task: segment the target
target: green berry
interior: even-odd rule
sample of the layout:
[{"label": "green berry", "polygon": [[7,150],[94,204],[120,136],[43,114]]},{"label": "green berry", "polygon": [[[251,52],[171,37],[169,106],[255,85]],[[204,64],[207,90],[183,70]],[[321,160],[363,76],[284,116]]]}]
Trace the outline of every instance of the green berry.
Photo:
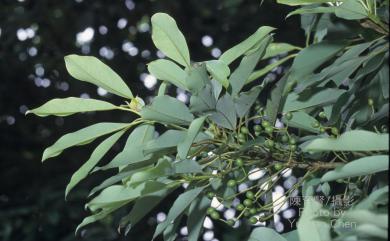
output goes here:
[{"label": "green berry", "polygon": [[320,133],[325,133],[325,131],[326,131],[324,127],[320,127],[320,130],[319,128]]},{"label": "green berry", "polygon": [[254,193],[251,191],[247,191],[246,193],[246,197],[249,199],[253,200],[255,197]]},{"label": "green berry", "polygon": [[242,126],[240,132],[244,134],[248,134],[249,132],[248,128],[244,126],[243,128]]},{"label": "green berry", "polygon": [[239,133],[238,135],[238,139],[245,139],[246,137],[246,135],[242,133]]},{"label": "green berry", "polygon": [[293,137],[292,136],[289,140],[289,144],[291,145],[295,145],[296,143],[296,139]]},{"label": "green berry", "polygon": [[256,224],[258,221],[259,220],[255,217],[251,217],[249,220],[250,223],[252,224]]},{"label": "green berry", "polygon": [[258,136],[262,133],[260,132],[255,131],[255,136]]},{"label": "green berry", "polygon": [[260,105],[255,105],[254,109],[257,111],[259,111],[261,107]]},{"label": "green berry", "polygon": [[326,117],[326,113],[322,111],[322,112],[319,113],[319,117],[323,119],[327,118]]},{"label": "green berry", "polygon": [[289,139],[287,135],[283,135],[281,138],[281,141],[285,143],[288,142]]},{"label": "green berry", "polygon": [[312,127],[315,128],[319,128],[320,127],[320,123],[317,121],[315,121],[311,123]]},{"label": "green berry", "polygon": [[216,194],[212,192],[208,192],[207,195],[208,198],[212,199],[215,195]]},{"label": "green berry", "polygon": [[230,180],[227,182],[227,186],[231,187],[235,187],[237,184],[236,180],[230,179],[232,180]]},{"label": "green berry", "polygon": [[276,163],[274,167],[275,169],[275,170],[279,171],[280,170],[284,167],[282,163]]},{"label": "green berry", "polygon": [[253,215],[257,213],[257,209],[256,208],[253,208],[249,209],[250,214],[252,214]]},{"label": "green berry", "polygon": [[251,207],[253,205],[253,201],[249,199],[245,199],[243,203],[246,207]]},{"label": "green berry", "polygon": [[215,208],[210,207],[207,209],[207,214],[210,215],[217,210],[213,209]]},{"label": "green berry", "polygon": [[291,120],[293,116],[291,112],[287,112],[285,116],[285,117],[287,120]]},{"label": "green berry", "polygon": [[235,165],[241,167],[245,164],[244,163],[242,159],[240,158],[239,158],[235,160]]},{"label": "green berry", "polygon": [[270,140],[266,140],[265,142],[265,146],[269,148],[272,148],[274,145],[274,141]]},{"label": "green berry", "polygon": [[249,211],[250,210],[246,210],[244,213],[245,218],[246,217],[249,217],[251,215]]},{"label": "green berry", "polygon": [[215,211],[210,214],[211,218],[215,220],[220,219],[220,214],[216,211]]},{"label": "green berry", "polygon": [[236,221],[232,219],[228,219],[230,220],[227,220],[226,224],[227,222],[227,225],[232,226],[234,226],[235,222]]},{"label": "green berry", "polygon": [[335,135],[338,135],[339,134],[339,130],[335,127],[332,127],[331,129],[331,133]]},{"label": "green berry", "polygon": [[370,106],[374,106],[374,102],[372,98],[369,98],[368,101],[368,105]]},{"label": "green berry", "polygon": [[243,211],[245,208],[246,207],[242,204],[238,204],[236,207],[237,210],[239,211]]},{"label": "green berry", "polygon": [[260,125],[254,125],[253,129],[254,127],[254,131],[259,132],[263,129],[262,128]]},{"label": "green berry", "polygon": [[270,126],[270,122],[266,120],[263,120],[261,124],[264,128],[265,128]]},{"label": "green berry", "polygon": [[274,129],[272,128],[274,127],[268,126],[266,127],[265,128],[265,132],[268,134],[272,134]]},{"label": "green berry", "polygon": [[297,148],[297,146],[295,145],[290,145],[289,147],[291,151],[295,151]]}]

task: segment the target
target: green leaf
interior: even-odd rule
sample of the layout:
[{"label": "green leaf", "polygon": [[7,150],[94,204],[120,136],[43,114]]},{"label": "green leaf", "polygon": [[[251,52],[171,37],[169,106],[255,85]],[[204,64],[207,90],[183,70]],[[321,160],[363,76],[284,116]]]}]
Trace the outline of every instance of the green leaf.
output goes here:
[{"label": "green leaf", "polygon": [[240,118],[246,115],[250,109],[251,107],[255,102],[259,94],[262,89],[260,86],[255,86],[250,90],[246,92],[241,92],[238,96],[238,97],[234,99],[235,107],[238,117],[240,117]]},{"label": "green leaf", "polygon": [[131,124],[127,123],[112,123],[106,122],[108,123],[98,123],[87,127],[72,133],[69,133],[63,136],[59,139],[51,146],[45,149],[42,158],[42,162],[49,158],[57,156],[61,154],[63,150],[67,149],[67,148],[79,145],[83,145],[89,143],[99,137],[105,135],[118,131],[127,127]]},{"label": "green leaf", "polygon": [[306,75],[310,74],[323,64],[332,58],[340,51],[344,48],[345,44],[344,43],[328,42],[323,41],[319,43],[311,45],[299,52],[297,57],[295,58],[291,68],[291,72],[290,79],[294,81],[300,82]]},{"label": "green leaf", "polygon": [[207,61],[206,64],[207,69],[213,78],[217,80],[219,82],[226,88],[228,88],[229,84],[229,82],[227,78],[230,74],[230,70],[228,66],[222,61],[218,60],[210,60],[212,61]]},{"label": "green leaf", "polygon": [[267,115],[269,119],[273,126],[275,124],[277,116],[278,113],[281,112],[283,106],[286,100],[286,96],[285,91],[287,83],[288,75],[286,74],[276,83],[275,87],[271,90],[270,97],[267,101],[266,105],[266,109]]},{"label": "green leaf", "polygon": [[190,57],[188,47],[185,39],[183,35],[180,31],[174,19],[167,14],[163,13],[157,13],[152,16],[151,20],[152,26],[152,39],[156,47],[162,51],[165,55],[174,60],[180,64],[189,67],[190,65]]},{"label": "green leaf", "polygon": [[240,64],[231,75],[229,79],[230,84],[232,87],[232,95],[234,96],[238,94],[245,84],[259,61],[264,54],[267,47],[272,40],[272,36],[268,36],[261,41],[258,48],[252,53],[248,55],[243,57],[240,63]]},{"label": "green leaf", "polygon": [[96,165],[104,156],[109,150],[118,140],[124,133],[125,129],[114,134],[105,140],[100,144],[99,144],[93,152],[88,160],[72,175],[71,179],[66,188],[65,194],[65,198],[66,198],[68,194],[79,182],[85,178]]},{"label": "green leaf", "polygon": [[202,173],[202,168],[198,163],[198,162],[192,159],[186,159],[188,160],[184,160],[173,163],[174,169],[175,167],[175,172],[176,174],[191,173]]},{"label": "green leaf", "polygon": [[376,156],[372,156],[360,158],[335,169],[335,170],[330,171],[323,175],[321,179],[322,182],[327,182],[345,178],[360,176],[364,176],[378,172],[388,170],[389,166],[389,157],[384,155],[380,155]]},{"label": "green leaf", "polygon": [[340,5],[335,8],[335,12],[336,16],[344,19],[351,20],[356,20],[363,19],[368,17],[368,14],[366,10],[360,1],[356,0],[344,0],[341,5]]},{"label": "green leaf", "polygon": [[319,214],[322,206],[319,202],[315,201],[315,198],[310,196],[306,196],[305,199],[303,212],[297,224],[297,228],[299,236],[300,241],[331,241],[330,230],[331,227],[329,221],[323,221],[318,218],[320,218]]},{"label": "green leaf", "polygon": [[188,87],[189,91],[193,94],[198,94],[205,86],[207,82],[208,84],[209,79],[205,64],[203,63],[199,64],[198,62],[198,64],[194,64],[191,68],[186,69],[187,75],[186,80],[186,84]]},{"label": "green leaf", "polygon": [[298,232],[297,230],[294,230],[283,234],[282,236],[288,241],[299,241],[299,237]]},{"label": "green leaf", "polygon": [[154,76],[158,79],[171,83],[180,88],[184,90],[188,90],[187,86],[185,81],[187,76],[186,72],[173,62],[169,60],[164,59],[160,59],[152,62],[148,64],[148,71]]},{"label": "green leaf", "polygon": [[317,120],[305,112],[301,111],[296,111],[298,112],[292,112],[293,116],[291,120],[285,120],[288,121],[288,126],[298,128],[303,130],[315,133],[319,133],[319,129],[317,128],[313,128],[311,124]]},{"label": "green leaf", "polygon": [[299,95],[293,92],[288,95],[283,109],[284,112],[294,111],[301,110],[313,107],[324,106],[334,102],[338,99],[338,97],[345,93],[345,90],[337,89],[332,89],[328,88],[321,91],[313,91],[314,93],[307,97],[302,94]]},{"label": "green leaf", "polygon": [[149,195],[144,196],[137,200],[129,214],[122,218],[120,222],[120,227],[122,227],[126,226],[125,234],[128,235],[127,234],[131,229],[134,226],[154,208],[170,193],[175,189],[165,189],[160,191],[159,191]]},{"label": "green leaf", "polygon": [[43,105],[39,107],[32,110],[27,111],[26,114],[32,113],[39,116],[43,117],[51,115],[60,116],[66,116],[74,114],[80,112],[99,111],[112,110],[117,108],[117,107],[107,102],[99,100],[92,99],[88,99],[72,97],[60,99],[53,99],[47,102]]},{"label": "green leaf", "polygon": [[364,209],[373,210],[380,204],[387,204],[388,202],[388,200],[389,186],[385,186],[383,187],[378,189],[370,193],[370,195],[358,203],[358,204],[353,208],[358,210],[360,209]]},{"label": "green leaf", "polygon": [[97,85],[111,93],[130,99],[133,98],[132,93],[129,88],[124,82],[119,75],[114,72],[113,70],[98,59],[94,57],[90,56],[69,55],[65,57],[65,61],[66,67],[70,75],[78,80],[88,82]]},{"label": "green leaf", "polygon": [[110,177],[106,179],[100,184],[92,189],[88,195],[88,197],[90,197],[94,195],[96,193],[112,185],[122,181],[124,179],[130,177],[133,173],[137,171],[138,170],[132,170],[130,171],[121,171],[115,175]]},{"label": "green leaf", "polygon": [[187,191],[182,194],[176,199],[168,213],[166,220],[158,225],[153,236],[153,240],[154,239],[164,231],[168,226],[170,224],[180,215],[184,212],[187,208],[196,198],[204,189],[206,187],[199,187]]},{"label": "green leaf", "polygon": [[131,186],[138,185],[143,182],[161,177],[163,177],[174,174],[174,170],[171,164],[171,161],[167,159],[163,158],[154,166],[148,167],[142,170],[140,170],[134,173],[126,183],[127,186]]},{"label": "green leaf", "polygon": [[200,92],[195,95],[192,95],[190,99],[190,106],[191,112],[200,113],[208,111],[215,110],[216,106],[216,99],[214,96],[212,88],[210,85],[206,85]]},{"label": "green leaf", "polygon": [[143,108],[140,113],[143,119],[158,121],[163,123],[183,125],[188,125],[192,121],[194,117],[184,103],[180,101],[175,98],[168,96],[156,96],[150,105]]},{"label": "green leaf", "polygon": [[236,129],[237,119],[234,102],[231,96],[227,94],[226,94],[220,98],[217,103],[216,108],[216,112],[210,113],[212,114],[209,118],[213,121],[218,125],[225,128],[232,130]]},{"label": "green leaf", "polygon": [[300,8],[293,11],[288,14],[286,18],[287,18],[294,15],[301,14],[310,14],[327,13],[334,13],[335,11],[335,7],[331,7],[333,6],[329,7],[322,7],[304,8]]},{"label": "green leaf", "polygon": [[113,160],[104,166],[97,169],[100,170],[106,170],[112,168],[121,167],[129,164],[148,160],[153,156],[149,155],[145,155],[143,151],[145,146],[147,142],[153,139],[155,130],[154,126],[147,124],[143,124],[134,129],[127,139],[125,146],[119,154],[115,156]]},{"label": "green leaf", "polygon": [[277,0],[277,3],[282,4],[293,6],[303,5],[307,5],[323,3],[327,3],[327,1],[325,0]]},{"label": "green leaf", "polygon": [[199,132],[202,128],[207,117],[208,116],[203,116],[193,120],[189,127],[184,140],[180,143],[179,143],[177,147],[178,153],[179,158],[183,160],[184,159],[186,158],[191,147],[191,146],[195,140],[195,139]]},{"label": "green leaf", "polygon": [[302,151],[371,151],[388,150],[389,142],[388,138],[388,134],[379,134],[363,130],[353,130],[344,133],[336,139],[330,137],[328,138],[319,138],[314,140],[304,147]]},{"label": "green leaf", "polygon": [[187,218],[188,236],[188,241],[198,241],[203,225],[206,214],[207,208],[210,207],[211,201],[211,200],[206,197],[198,197],[198,199],[190,205],[189,209],[188,220]]},{"label": "green leaf", "polygon": [[264,26],[259,28],[256,32],[249,37],[247,39],[233,47],[222,54],[219,59],[228,65],[252,48],[257,44],[271,32],[275,29],[273,28],[268,26]]},{"label": "green leaf", "polygon": [[296,50],[300,50],[301,48],[297,46],[292,45],[287,43],[270,43],[267,48],[265,54],[262,59],[266,59],[269,58],[282,54],[290,52]]},{"label": "green leaf", "polygon": [[285,238],[272,229],[270,228],[263,227],[259,227],[254,229],[253,229],[248,240],[249,241],[287,241]]},{"label": "green leaf", "polygon": [[146,145],[144,149],[144,154],[148,154],[171,148],[176,148],[184,139],[186,135],[186,131],[174,130],[167,130],[161,135],[157,138],[153,139],[146,143]]}]

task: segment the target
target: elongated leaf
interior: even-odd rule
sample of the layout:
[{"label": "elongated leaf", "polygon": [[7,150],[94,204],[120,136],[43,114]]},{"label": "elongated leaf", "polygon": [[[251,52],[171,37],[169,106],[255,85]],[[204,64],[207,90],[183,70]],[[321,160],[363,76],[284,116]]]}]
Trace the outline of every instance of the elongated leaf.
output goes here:
[{"label": "elongated leaf", "polygon": [[314,140],[306,146],[304,147],[303,151],[367,151],[388,150],[389,143],[388,134],[379,134],[363,130],[354,130],[347,132],[343,133],[340,137],[336,139],[332,138],[319,138]]},{"label": "elongated leaf", "polygon": [[198,94],[194,95],[191,96],[190,101],[190,106],[191,112],[199,113],[208,111],[215,110],[216,106],[216,99],[213,93],[212,87],[210,85],[206,85]]},{"label": "elongated leaf", "polygon": [[157,96],[149,106],[145,106],[141,111],[142,118],[149,120],[159,121],[164,123],[168,123],[183,125],[187,125],[193,120],[193,116],[185,104],[174,98],[169,96]]},{"label": "elongated leaf", "polygon": [[373,156],[365,157],[352,161],[341,167],[335,169],[326,173],[321,179],[322,182],[327,182],[345,178],[360,176],[364,176],[378,172],[384,171],[389,169],[389,157],[384,155],[377,156]]},{"label": "elongated leaf", "polygon": [[65,57],[65,61],[66,67],[70,75],[79,80],[91,83],[101,87],[109,92],[129,99],[133,98],[132,93],[129,88],[124,82],[119,75],[115,73],[112,69],[96,58],[91,56],[69,55]]},{"label": "elongated leaf", "polygon": [[137,185],[148,180],[156,179],[160,177],[163,177],[174,174],[174,169],[171,164],[171,161],[166,159],[162,159],[162,160],[158,162],[155,166],[145,168],[145,169],[135,172],[126,183],[127,186],[132,186]]},{"label": "elongated leaf", "polygon": [[157,138],[150,141],[146,143],[146,145],[144,149],[144,154],[148,154],[170,148],[176,148],[184,139],[186,135],[186,131],[174,130],[167,130],[167,131]]},{"label": "elongated leaf", "polygon": [[232,87],[232,95],[234,96],[238,94],[245,84],[252,73],[258,62],[264,54],[267,47],[272,40],[272,37],[268,36],[263,39],[260,43],[259,47],[252,53],[247,56],[243,57],[239,65],[232,74],[229,79],[229,81]]},{"label": "elongated leaf", "polygon": [[74,146],[86,144],[101,136],[114,132],[118,131],[130,125],[127,123],[98,123],[93,125],[92,125],[72,133],[69,133],[63,136],[59,139],[51,146],[45,149],[42,158],[42,162],[49,158],[57,156],[61,154],[63,150]]},{"label": "elongated leaf", "polygon": [[276,121],[277,115],[282,110],[282,106],[285,104],[286,98],[285,90],[287,85],[288,75],[286,74],[276,83],[275,87],[271,90],[270,97],[267,102],[266,105],[266,109],[268,117],[271,123],[274,125]]},{"label": "elongated leaf", "polygon": [[313,128],[311,124],[317,120],[308,114],[302,111],[296,111],[298,112],[293,112],[293,116],[291,120],[288,120],[288,124],[289,126],[297,128],[314,133],[319,133],[319,129],[317,128]]},{"label": "elongated leaf", "polygon": [[325,3],[328,1],[324,0],[277,0],[277,3],[293,6],[304,5],[309,5],[314,4]]},{"label": "elongated leaf", "polygon": [[306,96],[295,94],[297,93],[290,93],[287,97],[283,110],[285,112],[300,110],[313,107],[324,106],[334,102],[338,99],[338,97],[345,93],[345,90],[337,89],[324,89],[324,90],[316,92],[307,98],[304,97]]},{"label": "elongated leaf", "polygon": [[187,218],[188,236],[188,241],[198,241],[202,227],[203,227],[204,220],[206,215],[207,208],[210,207],[211,201],[211,200],[205,197],[198,197],[198,199],[190,205],[188,219]]},{"label": "elongated leaf", "polygon": [[180,88],[184,90],[188,90],[187,86],[186,85],[186,81],[185,81],[187,76],[186,72],[173,62],[169,60],[163,59],[159,59],[148,64],[148,71],[158,79],[171,83]]},{"label": "elongated leaf", "polygon": [[233,47],[222,54],[219,59],[226,63],[228,65],[236,59],[245,53],[252,48],[257,44],[270,33],[275,29],[273,28],[268,26],[264,26],[259,28],[256,32],[249,37],[247,39]]},{"label": "elongated leaf", "polygon": [[209,79],[205,63],[200,63],[202,64],[195,64],[188,69],[186,69],[187,76],[186,79],[186,86],[187,84],[189,90],[193,95],[198,94],[205,86],[207,82],[208,84]]},{"label": "elongated leaf", "polygon": [[250,90],[246,92],[241,92],[238,97],[234,99],[235,106],[238,117],[240,117],[240,118],[246,115],[250,109],[251,107],[255,102],[262,88],[259,86],[255,86]]},{"label": "elongated leaf", "polygon": [[96,165],[104,156],[109,150],[118,140],[124,133],[126,131],[122,130],[114,134],[105,140],[100,144],[99,144],[93,152],[88,160],[72,175],[71,179],[66,188],[65,194],[65,198],[66,198],[69,192],[82,180],[83,180]]},{"label": "elongated leaf", "polygon": [[32,110],[27,111],[26,114],[32,113],[39,116],[43,117],[51,115],[60,116],[66,116],[71,115],[75,113],[81,112],[98,111],[112,110],[117,108],[117,107],[107,102],[99,100],[92,99],[88,99],[72,97],[61,99],[54,99],[47,102],[43,105],[39,107]]},{"label": "elongated leaf", "polygon": [[153,155],[147,155],[143,152],[145,144],[153,138],[155,129],[154,126],[147,124],[143,124],[134,129],[133,132],[129,136],[127,140],[124,148],[122,152],[115,156],[113,160],[106,165],[102,167],[98,168],[98,170],[104,170],[112,168],[121,167],[127,165],[131,163],[139,162],[149,160]]},{"label": "elongated leaf", "polygon": [[204,187],[199,187],[187,191],[182,194],[176,199],[168,213],[166,220],[158,225],[153,236],[153,240],[154,239],[164,231],[168,226],[170,224],[182,213],[185,211],[185,210],[192,202],[204,189]]},{"label": "elongated leaf", "polygon": [[280,54],[282,54],[290,52],[294,50],[299,50],[302,48],[286,43],[270,43],[267,48],[265,53],[262,59],[265,59],[276,56]]},{"label": "elongated leaf", "polygon": [[206,64],[207,69],[213,78],[217,80],[219,82],[226,88],[228,88],[229,84],[229,82],[227,78],[230,74],[230,70],[228,66],[222,61],[218,60],[210,60],[212,61],[207,61]]},{"label": "elongated leaf", "polygon": [[301,14],[308,14],[325,13],[334,13],[335,11],[335,7],[331,6],[332,7],[322,7],[304,8],[300,8],[293,11],[288,14],[286,18],[287,18],[294,15]]},{"label": "elongated leaf", "polygon": [[331,241],[330,232],[330,224],[328,221],[324,221],[320,220],[319,214],[322,207],[322,205],[318,202],[311,196],[306,196],[305,199],[303,212],[297,224],[297,228],[299,236],[300,241]]},{"label": "elongated leaf", "polygon": [[177,174],[190,173],[200,173],[202,172],[202,168],[200,164],[196,161],[192,159],[188,159],[180,161],[174,163],[173,165],[175,169],[175,173]]},{"label": "elongated leaf", "polygon": [[184,66],[190,66],[190,57],[188,47],[184,35],[180,32],[174,19],[167,14],[163,13],[157,13],[152,16],[151,20],[152,26],[152,39],[156,47],[162,51],[165,55],[174,60],[180,64]]},{"label": "elongated leaf", "polygon": [[249,241],[287,241],[285,238],[272,229],[270,228],[263,227],[260,227],[256,228],[252,231],[248,240]]},{"label": "elongated leaf", "polygon": [[363,19],[368,17],[368,14],[366,10],[360,1],[356,0],[346,0],[342,2],[342,4],[336,7],[335,12],[336,16],[342,18],[349,20],[356,20]]},{"label": "elongated leaf", "polygon": [[183,160],[184,159],[186,158],[191,147],[191,146],[199,132],[202,128],[205,120],[206,120],[207,116],[203,116],[193,120],[189,127],[184,140],[180,143],[179,143],[177,147],[178,153],[179,158]]},{"label": "elongated leaf", "polygon": [[236,128],[237,119],[234,102],[231,96],[227,94],[226,94],[220,98],[217,103],[216,108],[217,111],[212,113],[212,114],[209,118],[215,122],[219,126],[233,130]]},{"label": "elongated leaf", "polygon": [[133,173],[137,171],[138,170],[133,170],[131,171],[122,171],[117,174],[106,179],[100,184],[92,189],[88,195],[88,197],[90,197],[94,195],[96,193],[114,184],[116,184],[120,182],[124,179],[130,177]]}]

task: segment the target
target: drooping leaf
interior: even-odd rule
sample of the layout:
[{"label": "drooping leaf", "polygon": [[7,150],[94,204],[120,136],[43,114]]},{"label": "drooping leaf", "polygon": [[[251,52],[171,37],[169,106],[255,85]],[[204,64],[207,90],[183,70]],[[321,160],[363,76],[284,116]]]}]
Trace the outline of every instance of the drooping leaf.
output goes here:
[{"label": "drooping leaf", "polygon": [[328,172],[322,176],[321,181],[324,182],[334,181],[334,180],[352,177],[360,176],[364,176],[378,172],[388,170],[389,166],[389,157],[384,155],[379,155],[377,156],[372,156],[360,158],[356,160],[350,162],[344,165],[333,170]]},{"label": "drooping leaf", "polygon": [[301,110],[308,108],[328,105],[329,104],[335,102],[338,98],[338,97],[344,93],[345,93],[345,90],[337,89],[332,89],[328,88],[330,89],[325,89],[320,91],[316,91],[311,95],[307,97],[303,96],[304,95],[299,95],[293,92],[288,95],[284,105],[283,110],[285,112]]},{"label": "drooping leaf", "polygon": [[193,116],[187,107],[184,103],[172,97],[166,95],[164,96],[159,96],[155,97],[151,104],[151,105],[146,106],[141,110],[141,114],[142,118],[149,120],[159,121],[159,122],[183,125],[187,125],[193,120]]},{"label": "drooping leaf", "polygon": [[61,154],[63,150],[74,146],[86,144],[101,136],[106,135],[110,133],[118,131],[125,128],[131,124],[127,123],[111,123],[108,122],[104,123],[98,123],[87,127],[82,129],[75,132],[69,133],[63,136],[59,139],[51,146],[45,149],[42,158],[42,162],[49,158],[57,156]]},{"label": "drooping leaf", "polygon": [[303,212],[297,224],[297,228],[299,236],[300,241],[331,241],[330,230],[331,227],[329,221],[321,220],[319,215],[322,205],[313,198],[315,197],[307,196],[305,198]]},{"label": "drooping leaf", "polygon": [[303,151],[371,151],[388,150],[389,142],[388,138],[388,134],[378,134],[373,132],[362,130],[354,130],[343,133],[338,139],[331,138],[319,138],[312,141],[307,145],[303,149]]},{"label": "drooping leaf", "polygon": [[51,115],[60,116],[66,116],[81,112],[98,111],[112,110],[117,108],[116,106],[110,103],[104,101],[92,99],[88,99],[72,97],[60,99],[53,99],[47,102],[43,105],[37,108],[27,111],[26,114],[32,113],[39,116],[43,117]]},{"label": "drooping leaf", "polygon": [[250,109],[251,107],[255,102],[259,94],[262,89],[260,86],[255,86],[250,90],[246,92],[241,92],[238,96],[238,97],[234,99],[235,106],[238,117],[240,117],[240,118],[246,115]]},{"label": "drooping leaf", "polygon": [[186,85],[186,80],[187,76],[186,72],[173,62],[169,60],[164,59],[160,59],[152,62],[148,64],[148,71],[158,79],[171,83],[180,88],[184,90],[188,90],[188,87]]},{"label": "drooping leaf", "polygon": [[244,86],[248,79],[252,73],[258,62],[264,54],[267,47],[272,40],[272,37],[268,36],[263,39],[260,43],[258,48],[252,53],[248,55],[243,57],[240,63],[240,64],[234,71],[231,75],[229,79],[230,84],[232,87],[232,95],[235,96],[239,93]]},{"label": "drooping leaf", "polygon": [[179,158],[183,160],[187,157],[189,151],[195,139],[199,132],[202,128],[205,120],[206,120],[207,116],[203,116],[193,120],[189,127],[184,140],[180,143],[179,143],[177,147],[178,153]]},{"label": "drooping leaf", "polygon": [[252,48],[257,44],[270,33],[275,29],[273,28],[268,26],[265,26],[261,27],[253,34],[245,40],[228,50],[221,55],[219,59],[220,60],[224,62],[228,65],[236,59],[238,58]]},{"label": "drooping leaf", "polygon": [[187,218],[188,237],[188,241],[198,241],[202,227],[203,227],[204,220],[206,215],[207,208],[210,207],[211,201],[211,200],[206,197],[198,197],[198,199],[190,205],[189,209],[188,220]]},{"label": "drooping leaf", "polygon": [[203,190],[206,187],[199,187],[187,191],[180,195],[175,201],[172,205],[171,208],[168,213],[166,220],[158,225],[153,236],[153,240],[154,239],[164,231],[168,226],[172,222],[182,213],[185,211],[185,210],[195,199]]},{"label": "drooping leaf", "polygon": [[88,160],[72,175],[71,179],[66,188],[65,194],[65,198],[66,198],[69,192],[82,180],[83,180],[96,165],[104,156],[109,150],[118,140],[124,133],[126,131],[122,130],[114,134],[105,140],[100,144],[99,144],[93,152]]},{"label": "drooping leaf", "polygon": [[129,88],[124,82],[119,75],[114,72],[113,70],[98,59],[94,57],[90,56],[69,55],[65,57],[65,61],[66,67],[70,75],[78,80],[88,82],[96,85],[106,90],[111,93],[130,99],[133,98],[132,93]]},{"label": "drooping leaf", "polygon": [[230,74],[230,70],[228,66],[223,61],[217,60],[209,60],[211,61],[207,61],[206,64],[207,69],[211,75],[214,79],[221,83],[221,85],[225,87],[226,88],[228,88],[229,84],[228,77]]},{"label": "drooping leaf", "polygon": [[270,228],[263,227],[259,227],[254,229],[253,229],[248,240],[249,241],[287,241],[285,238],[272,229]]},{"label": "drooping leaf", "polygon": [[172,165],[170,160],[164,158],[160,160],[159,161],[155,166],[147,167],[134,173],[126,183],[127,186],[133,186],[138,185],[143,182],[150,180],[157,179],[160,177],[164,177],[175,174],[174,173],[174,169]]},{"label": "drooping leaf", "polygon": [[227,94],[226,94],[220,98],[217,103],[216,108],[216,112],[212,112],[211,114],[212,114],[209,118],[213,121],[218,125],[225,128],[233,130],[236,128],[237,119],[234,102],[231,96]]},{"label": "drooping leaf", "polygon": [[292,112],[292,119],[287,121],[289,126],[297,128],[314,133],[319,133],[319,132],[318,128],[313,128],[311,124],[317,120],[308,114],[302,111]]},{"label": "drooping leaf", "polygon": [[163,13],[157,13],[152,16],[151,20],[152,26],[152,39],[156,47],[162,51],[165,55],[174,60],[180,64],[189,67],[190,65],[190,56],[187,44],[184,36],[179,30],[175,20],[167,14]]}]

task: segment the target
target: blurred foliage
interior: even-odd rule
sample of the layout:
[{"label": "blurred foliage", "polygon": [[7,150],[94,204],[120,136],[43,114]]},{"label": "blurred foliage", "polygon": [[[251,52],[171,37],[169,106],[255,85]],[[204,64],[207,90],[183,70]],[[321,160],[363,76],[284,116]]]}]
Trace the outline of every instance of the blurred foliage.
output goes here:
[{"label": "blurred foliage", "polygon": [[[50,95],[58,97],[88,95],[92,97],[98,96],[97,90],[91,85],[72,80],[65,72],[63,56],[72,53],[93,55],[102,58],[103,46],[112,51],[114,55],[112,59],[104,59],[106,63],[119,73],[135,93],[141,93],[142,98],[148,96],[155,91],[146,89],[139,75],[146,72],[145,64],[156,57],[156,50],[152,45],[146,22],[153,13],[158,11],[170,13],[178,22],[187,39],[194,59],[199,61],[210,57],[210,53],[213,48],[224,50],[246,37],[261,25],[270,25],[279,29],[275,37],[276,41],[287,41],[294,44],[301,44],[303,33],[290,26],[298,26],[298,16],[286,21],[285,17],[291,8],[266,1],[261,7],[259,0],[233,0],[201,1],[197,0],[135,1],[80,0],[74,1],[32,0],[2,0],[0,4],[0,143],[1,160],[0,165],[0,240],[80,240],[74,234],[74,229],[85,215],[82,204],[88,182],[71,195],[69,202],[64,200],[64,189],[71,173],[79,167],[82,160],[86,159],[90,150],[68,152],[55,162],[40,163],[41,151],[63,133],[79,129],[94,122],[127,120],[127,115],[113,116],[107,113],[72,116],[65,121],[60,117],[53,117],[42,120],[31,116],[25,117],[24,113],[28,108],[42,104]],[[109,224],[105,225],[93,225],[82,236],[82,240],[126,240],[130,239],[120,235]],[[94,28],[93,40],[83,47],[76,45],[76,35],[89,27]],[[131,240],[148,240],[149,225],[143,225],[132,230]],[[122,50],[124,41],[131,41],[138,49],[138,55],[132,56]],[[210,34],[214,41],[213,45],[209,47],[202,46],[201,38],[206,34]],[[127,19],[126,26],[121,29],[117,26],[120,19]],[[114,96],[105,94],[104,98],[116,102]],[[99,27],[103,33],[107,29],[107,34],[99,34]],[[145,220],[150,225],[156,220]],[[216,227],[216,234],[223,232]],[[103,179],[97,174],[96,179]],[[159,211],[165,207],[158,207]]]}]

